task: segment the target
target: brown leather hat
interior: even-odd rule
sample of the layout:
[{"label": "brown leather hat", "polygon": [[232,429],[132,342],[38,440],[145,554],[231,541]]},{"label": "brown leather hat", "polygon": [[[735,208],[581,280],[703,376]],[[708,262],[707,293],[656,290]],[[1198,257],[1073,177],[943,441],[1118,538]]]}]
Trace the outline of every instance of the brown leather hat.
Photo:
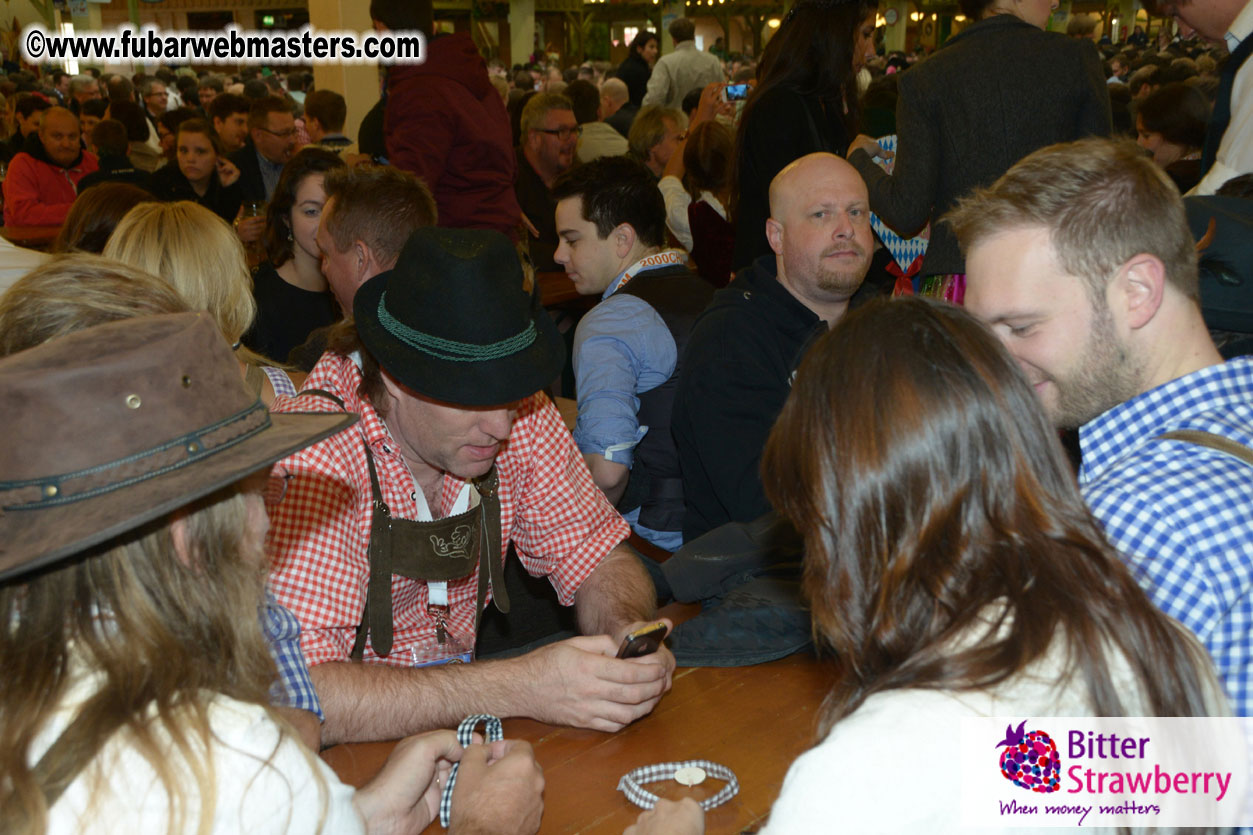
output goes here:
[{"label": "brown leather hat", "polygon": [[6,433],[0,448],[0,581],[28,572],[105,541],[166,514],[349,426],[357,416],[340,414],[271,414],[244,384],[236,357],[206,313],[181,313],[120,321],[86,329],[0,360],[0,411]]}]

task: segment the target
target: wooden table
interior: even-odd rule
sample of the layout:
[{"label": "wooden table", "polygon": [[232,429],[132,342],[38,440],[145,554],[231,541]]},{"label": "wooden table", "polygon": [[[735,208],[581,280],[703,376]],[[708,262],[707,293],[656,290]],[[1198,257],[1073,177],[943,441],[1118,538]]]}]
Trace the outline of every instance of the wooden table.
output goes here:
[{"label": "wooden table", "polygon": [[[801,654],[765,665],[735,668],[681,668],[676,670],[673,688],[651,714],[616,734],[557,727],[525,719],[504,720],[505,736],[530,741],[546,776],[545,809],[540,833],[621,833],[641,812],[615,789],[621,775],[646,764],[689,759],[708,759],[730,767],[742,786],[737,797],[705,815],[708,833],[736,833],[764,822],[791,762],[812,744],[818,709],[830,686],[828,669],[811,655]],[[343,781],[359,787],[377,773],[394,742],[339,745],[321,753]],[[711,779],[689,790],[672,782],[648,784],[660,796],[676,799],[688,794],[699,800],[720,790],[724,783]],[[436,821],[427,832],[442,832]]]},{"label": "wooden table", "polygon": [[46,251],[50,246],[60,231],[61,226],[18,227],[14,226],[0,227],[0,234],[15,245],[28,248]]}]

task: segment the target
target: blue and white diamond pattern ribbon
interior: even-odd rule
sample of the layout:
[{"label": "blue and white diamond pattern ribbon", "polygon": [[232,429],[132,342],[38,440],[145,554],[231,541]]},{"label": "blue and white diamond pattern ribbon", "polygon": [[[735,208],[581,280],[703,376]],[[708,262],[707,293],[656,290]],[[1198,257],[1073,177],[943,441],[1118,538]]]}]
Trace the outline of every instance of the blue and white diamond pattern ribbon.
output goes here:
[{"label": "blue and white diamond pattern ribbon", "polygon": [[[878,235],[902,271],[907,271],[917,258],[925,253],[929,242],[926,230],[913,238],[905,239],[889,228],[878,215],[871,213],[871,226]],[[897,135],[888,135],[875,140],[886,150],[895,152],[897,144]],[[889,167],[894,159],[888,163]]]}]

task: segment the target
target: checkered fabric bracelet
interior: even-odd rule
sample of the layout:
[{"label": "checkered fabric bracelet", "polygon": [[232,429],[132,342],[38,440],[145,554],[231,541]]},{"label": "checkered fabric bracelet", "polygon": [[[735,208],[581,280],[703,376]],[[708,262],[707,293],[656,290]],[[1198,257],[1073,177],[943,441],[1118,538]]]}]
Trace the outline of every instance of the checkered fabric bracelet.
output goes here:
[{"label": "checkered fabric bracelet", "polygon": [[[491,715],[479,714],[467,717],[458,725],[457,734],[458,743],[464,748],[472,744],[474,732],[479,723],[484,723],[485,742],[490,743],[503,740],[503,731],[500,719]],[[447,784],[443,790],[440,803],[440,823],[446,829],[450,827],[452,799],[454,788],[460,763],[453,763]]]},{"label": "checkered fabric bracelet", "polygon": [[739,783],[734,773],[728,767],[705,760],[691,760],[693,761],[672,762],[650,765],[635,769],[622,777],[617,787],[632,802],[643,809],[652,809],[659,799],[656,795],[642,788],[640,784],[674,778],[677,772],[681,769],[692,767],[703,769],[708,775],[726,782],[724,788],[716,794],[703,800],[699,804],[703,810],[708,811],[728,801],[738,793]]}]

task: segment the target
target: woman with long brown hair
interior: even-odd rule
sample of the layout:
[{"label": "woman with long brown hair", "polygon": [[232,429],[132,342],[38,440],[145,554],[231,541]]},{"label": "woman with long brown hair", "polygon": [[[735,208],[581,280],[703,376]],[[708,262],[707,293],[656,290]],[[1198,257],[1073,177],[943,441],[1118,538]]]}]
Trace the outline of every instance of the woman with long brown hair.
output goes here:
[{"label": "woman with long brown hair", "polygon": [[[1228,712],[1206,652],[1184,628],[1154,607],[1106,541],[1083,502],[1061,447],[1028,382],[992,334],[961,308],[916,297],[877,301],[850,313],[809,351],[766,446],[762,463],[764,487],[774,507],[792,522],[806,540],[803,585],[817,641],[830,650],[836,678],[821,715],[817,745],[794,762],[770,819],[769,832],[813,832],[836,820],[846,831],[949,831],[960,826],[961,771],[956,749],[961,718],[1008,716],[1198,716]],[[903,769],[887,774],[875,764]]]},{"label": "woman with long brown hair", "polygon": [[252,271],[253,295],[257,304],[257,316],[252,328],[244,335],[244,342],[257,353],[280,362],[286,361],[290,351],[304,343],[310,332],[334,323],[340,316],[340,309],[320,268],[321,252],[315,239],[326,198],[323,182],[327,172],[347,167],[338,155],[330,150],[310,146],[296,153],[284,166],[268,206],[264,239],[266,258]]},{"label": "woman with long brown hair", "polygon": [[763,52],[759,70],[759,83],[753,88],[742,112],[735,143],[737,155],[731,190],[735,243],[731,267],[735,271],[748,266],[760,256],[773,256],[764,229],[769,213],[768,189],[773,178],[791,162],[812,152],[827,151],[842,156],[856,127],[858,110],[857,76],[873,46],[877,0],[801,0],[793,6]]}]

